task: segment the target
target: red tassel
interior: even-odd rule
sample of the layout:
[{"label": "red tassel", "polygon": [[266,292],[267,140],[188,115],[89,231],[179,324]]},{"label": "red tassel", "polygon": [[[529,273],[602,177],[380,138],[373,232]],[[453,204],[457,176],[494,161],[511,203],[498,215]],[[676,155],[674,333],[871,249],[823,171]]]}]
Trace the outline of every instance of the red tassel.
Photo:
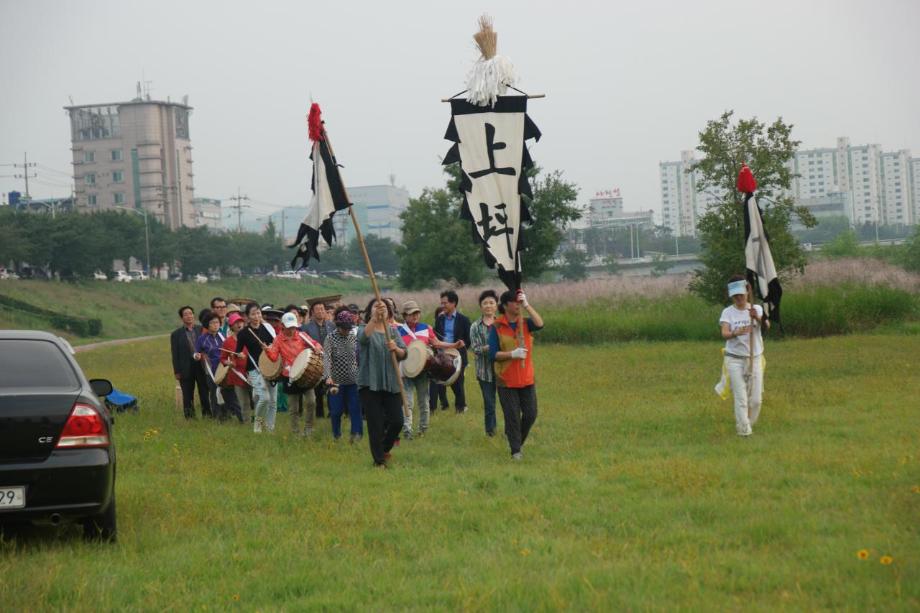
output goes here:
[{"label": "red tassel", "polygon": [[736,185],[738,190],[743,193],[752,193],[757,189],[757,184],[752,172],[748,166],[743,163],[737,179]]},{"label": "red tassel", "polygon": [[312,102],[308,117],[309,138],[313,142],[323,140],[323,122],[321,118],[321,111],[319,105]]}]

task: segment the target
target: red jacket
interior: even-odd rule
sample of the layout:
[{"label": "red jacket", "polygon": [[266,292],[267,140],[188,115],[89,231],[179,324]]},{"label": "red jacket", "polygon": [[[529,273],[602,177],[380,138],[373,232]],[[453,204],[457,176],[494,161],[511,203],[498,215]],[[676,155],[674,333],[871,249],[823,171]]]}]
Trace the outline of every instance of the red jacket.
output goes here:
[{"label": "red jacket", "polygon": [[298,355],[308,348],[318,352],[322,352],[322,347],[307,334],[298,330],[290,338],[282,332],[278,334],[270,347],[265,350],[271,360],[276,361],[280,353],[283,366],[282,373],[287,378],[290,374],[290,369]]},{"label": "red jacket", "polygon": [[[242,353],[243,357],[236,357],[222,351],[221,358],[222,363],[231,365],[231,369],[228,373],[226,378],[225,383],[233,386],[249,386],[248,382],[239,375],[246,375],[247,370],[248,350],[244,347]],[[237,339],[235,335],[229,335],[222,344],[222,348],[233,352],[237,352]]]}]

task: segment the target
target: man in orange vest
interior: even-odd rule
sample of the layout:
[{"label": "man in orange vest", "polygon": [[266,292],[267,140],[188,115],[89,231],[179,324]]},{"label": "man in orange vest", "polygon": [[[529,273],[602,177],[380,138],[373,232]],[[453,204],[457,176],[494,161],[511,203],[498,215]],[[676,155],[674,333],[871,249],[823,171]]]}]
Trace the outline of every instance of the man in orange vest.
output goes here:
[{"label": "man in orange vest", "polygon": [[[533,333],[543,328],[543,319],[528,302],[522,290],[515,292],[509,290],[502,294],[499,301],[499,316],[489,332],[489,350],[494,363],[498,395],[504,416],[505,430],[513,460],[522,460],[521,449],[537,416],[537,403],[532,356]],[[522,319],[522,310],[530,316]]]}]

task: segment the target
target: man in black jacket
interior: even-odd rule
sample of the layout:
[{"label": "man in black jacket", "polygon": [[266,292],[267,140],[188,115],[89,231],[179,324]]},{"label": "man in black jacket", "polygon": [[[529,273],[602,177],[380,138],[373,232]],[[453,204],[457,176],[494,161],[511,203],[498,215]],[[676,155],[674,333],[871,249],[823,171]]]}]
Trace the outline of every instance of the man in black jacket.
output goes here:
[{"label": "man in black jacket", "polygon": [[465,369],[468,363],[467,348],[470,344],[470,335],[471,323],[469,319],[458,310],[459,296],[452,290],[447,290],[440,294],[441,305],[445,310],[437,319],[435,325],[436,336],[441,340],[447,343],[457,342],[462,361],[462,369],[460,375],[451,386],[454,394],[456,413],[464,413],[467,409],[464,387],[465,379]]},{"label": "man in black jacket", "polygon": [[194,389],[197,386],[203,416],[210,416],[211,414],[206,375],[202,363],[193,359],[195,343],[203,328],[196,321],[195,312],[191,306],[182,306],[178,312],[183,324],[171,334],[171,351],[174,374],[181,387],[183,400],[183,408],[186,419],[193,419],[195,415],[193,404]]}]

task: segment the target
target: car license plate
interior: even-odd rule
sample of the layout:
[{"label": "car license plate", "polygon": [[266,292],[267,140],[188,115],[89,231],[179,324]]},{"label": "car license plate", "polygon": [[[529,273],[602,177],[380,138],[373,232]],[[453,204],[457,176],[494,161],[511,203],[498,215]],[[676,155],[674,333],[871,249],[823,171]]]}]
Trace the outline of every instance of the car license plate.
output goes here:
[{"label": "car license plate", "polygon": [[0,510],[21,508],[25,508],[25,487],[20,486],[16,487],[0,486]]}]

